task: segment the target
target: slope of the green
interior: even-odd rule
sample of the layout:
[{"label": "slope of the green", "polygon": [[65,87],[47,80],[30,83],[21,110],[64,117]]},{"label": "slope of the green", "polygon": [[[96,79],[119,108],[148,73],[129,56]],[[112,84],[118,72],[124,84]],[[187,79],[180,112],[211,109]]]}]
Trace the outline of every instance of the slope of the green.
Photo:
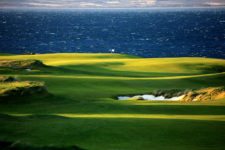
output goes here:
[{"label": "slope of the green", "polygon": [[220,150],[225,149],[225,99],[210,102],[194,102],[190,103],[170,102],[123,101],[119,101],[115,100],[116,96],[130,94],[144,94],[156,89],[195,89],[209,87],[225,86],[225,60],[202,58],[139,58],[125,55],[113,54],[46,54],[44,55],[18,55],[0,56],[0,60],[20,60],[33,59],[40,60],[47,65],[53,67],[41,68],[27,72],[26,70],[10,70],[6,68],[0,68],[0,74],[5,75],[13,75],[21,80],[44,81],[51,95],[43,97],[35,96],[24,98],[16,97],[6,103],[0,103],[0,113],[6,115],[0,115],[0,141],[12,141],[36,145],[45,146],[49,145],[59,147],[76,145],[81,148],[93,150],[135,150],[139,149],[146,150],[152,149],[157,150],[173,149],[176,150],[189,150],[187,149],[200,150],[204,149],[211,150]]}]

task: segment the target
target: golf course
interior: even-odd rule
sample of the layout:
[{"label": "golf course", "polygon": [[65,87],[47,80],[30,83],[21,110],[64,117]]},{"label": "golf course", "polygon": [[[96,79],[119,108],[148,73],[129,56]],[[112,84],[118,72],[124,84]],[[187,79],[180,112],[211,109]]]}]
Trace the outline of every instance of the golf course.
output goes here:
[{"label": "golf course", "polygon": [[[101,53],[55,53],[51,54],[20,55],[12,54],[0,54],[0,76],[5,77],[12,77],[19,81],[11,82],[0,82],[0,92],[18,86],[28,86],[33,82],[37,85],[45,86],[44,94],[35,94],[19,96],[12,96],[8,98],[0,97],[0,142],[10,142],[17,145],[29,145],[31,148],[25,148],[20,150],[34,149],[38,150],[42,147],[53,147],[56,149],[62,149],[107,150],[225,150],[225,96],[221,96],[216,99],[212,99],[201,101],[162,101],[140,100],[117,100],[118,96],[146,94],[159,90],[195,90],[207,88],[225,87],[225,60],[221,59],[194,57],[156,58],[144,58],[123,54]],[[16,67],[13,65],[24,65],[19,62],[25,60],[38,60],[37,65],[26,67]],[[13,61],[18,61],[10,64]]]}]

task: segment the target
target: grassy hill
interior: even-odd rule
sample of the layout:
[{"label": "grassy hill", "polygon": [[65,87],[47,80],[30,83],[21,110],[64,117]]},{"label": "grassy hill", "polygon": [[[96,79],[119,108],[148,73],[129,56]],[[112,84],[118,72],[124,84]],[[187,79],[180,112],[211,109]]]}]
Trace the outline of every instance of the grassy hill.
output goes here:
[{"label": "grassy hill", "polygon": [[225,100],[183,103],[179,102],[161,102],[139,101],[119,101],[115,100],[115,96],[130,94],[148,93],[154,90],[165,89],[194,89],[210,87],[217,87],[225,85],[225,60],[204,58],[141,58],[133,56],[116,54],[53,54],[31,55],[0,55],[0,61],[21,61],[29,59],[42,61],[46,66],[33,68],[28,71],[23,68],[16,69],[8,67],[0,67],[0,74],[6,76],[14,76],[23,81],[44,81],[49,91],[52,95],[44,97],[34,96],[25,98],[15,97],[12,101],[0,104],[0,141],[18,142],[30,145],[64,147],[75,145],[84,149],[97,150],[135,150],[139,149],[146,150],[152,149],[157,150],[173,149],[174,150],[186,150],[190,149],[197,150],[220,150],[225,149]]}]

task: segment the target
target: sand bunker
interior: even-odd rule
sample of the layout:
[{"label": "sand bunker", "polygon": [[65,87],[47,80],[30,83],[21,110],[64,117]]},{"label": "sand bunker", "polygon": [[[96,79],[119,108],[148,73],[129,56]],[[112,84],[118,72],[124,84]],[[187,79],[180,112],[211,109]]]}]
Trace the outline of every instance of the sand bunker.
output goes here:
[{"label": "sand bunker", "polygon": [[117,100],[137,100],[156,101],[183,101],[187,102],[196,101],[209,101],[221,99],[225,98],[225,87],[208,87],[210,88],[206,88],[194,90],[179,90],[175,89],[169,90],[162,90],[154,91],[149,94],[126,96],[119,96],[118,95]]},{"label": "sand bunker", "polygon": [[119,95],[118,100],[140,100],[155,101],[166,101],[164,100],[171,101],[179,101],[183,99],[185,95],[175,97],[169,98],[165,98],[167,97],[161,96],[150,95],[144,94],[146,95],[142,95],[130,96],[132,97],[128,96],[120,96]]}]

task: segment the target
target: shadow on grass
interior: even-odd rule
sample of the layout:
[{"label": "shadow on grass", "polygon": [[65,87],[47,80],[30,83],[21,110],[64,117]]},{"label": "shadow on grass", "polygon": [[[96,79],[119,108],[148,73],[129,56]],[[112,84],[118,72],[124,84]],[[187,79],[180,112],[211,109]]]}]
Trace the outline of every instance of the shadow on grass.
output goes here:
[{"label": "shadow on grass", "polygon": [[52,66],[40,67],[28,72],[26,69],[15,69],[4,67],[0,67],[0,74],[5,75],[9,74],[14,75],[12,74],[19,75],[82,75],[97,76],[101,76],[120,77],[160,77],[175,76],[194,75],[198,75],[195,73],[196,74],[190,73],[177,73],[157,72],[144,72],[128,71],[124,71],[114,70],[106,68],[108,64],[110,67],[111,64],[109,63],[107,64],[93,65],[71,65],[55,67]]},{"label": "shadow on grass", "polygon": [[14,99],[3,102],[0,103],[0,112],[25,113],[47,114],[56,113],[60,113],[95,114],[164,114],[173,115],[171,114],[178,115],[225,115],[225,105],[213,105],[213,101],[212,104],[205,104],[205,105],[201,103],[197,104],[172,102],[171,103],[165,102],[140,102],[136,101],[120,102],[115,100],[93,101],[91,98],[84,101],[80,100],[76,100],[60,96],[48,95],[50,96],[38,97],[21,97],[17,99]]},{"label": "shadow on grass", "polygon": [[[35,145],[41,142],[41,145],[47,145],[51,144],[62,145],[65,143],[72,146],[75,141],[80,146],[88,149],[92,149],[96,150],[101,149],[110,149],[123,150],[127,149],[134,150],[140,149],[147,150],[151,147],[155,150],[173,149],[178,150],[185,150],[192,149],[197,150],[201,149],[220,150],[224,149],[225,127],[225,121],[192,120],[172,119],[164,120],[166,119],[157,119],[115,118],[70,118],[66,119],[62,117],[57,117],[49,115],[45,117],[39,115],[31,117],[29,116],[25,117],[15,117],[4,115],[0,115],[0,126],[1,138],[13,139],[10,141],[16,141],[22,139],[22,141],[31,143]],[[46,149],[49,150],[55,150],[55,149]],[[38,148],[33,150],[39,150]]]},{"label": "shadow on grass", "polygon": [[192,75],[194,74],[192,73],[177,73],[159,72],[146,72],[130,71],[126,71],[109,69],[111,64],[109,63],[110,64],[105,63],[107,64],[101,63],[103,64],[93,65],[71,65],[63,66],[62,70],[63,69],[65,70],[67,69],[69,73],[69,69],[71,72],[71,74],[73,70],[75,74],[88,75],[104,76],[121,77],[162,77],[175,76]]}]

